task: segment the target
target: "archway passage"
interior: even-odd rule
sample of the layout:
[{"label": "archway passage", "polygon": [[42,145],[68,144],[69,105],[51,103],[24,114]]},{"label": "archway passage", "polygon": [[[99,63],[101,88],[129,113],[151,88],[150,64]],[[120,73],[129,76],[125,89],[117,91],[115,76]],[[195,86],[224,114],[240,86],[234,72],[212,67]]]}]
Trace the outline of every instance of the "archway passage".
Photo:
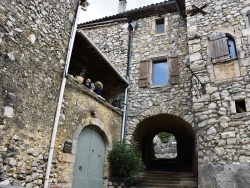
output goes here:
[{"label": "archway passage", "polygon": [[77,149],[77,153],[74,168],[73,183],[72,187],[75,188],[90,188],[88,187],[102,188],[103,186],[103,172],[104,164],[105,148],[105,144],[103,138],[99,133],[97,130],[92,127],[85,127],[81,132],[79,137]]},{"label": "archway passage", "polygon": [[[161,115],[156,115],[148,118],[139,123],[134,133],[134,137],[142,154],[142,159],[145,164],[147,169],[152,170],[160,170],[176,172],[181,172],[196,171],[194,166],[195,156],[195,135],[194,130],[190,124],[185,121],[181,118],[173,115],[163,114],[159,114]],[[177,157],[173,159],[154,159],[152,156],[153,139],[159,132],[165,132],[170,133],[174,135],[177,143]]]}]

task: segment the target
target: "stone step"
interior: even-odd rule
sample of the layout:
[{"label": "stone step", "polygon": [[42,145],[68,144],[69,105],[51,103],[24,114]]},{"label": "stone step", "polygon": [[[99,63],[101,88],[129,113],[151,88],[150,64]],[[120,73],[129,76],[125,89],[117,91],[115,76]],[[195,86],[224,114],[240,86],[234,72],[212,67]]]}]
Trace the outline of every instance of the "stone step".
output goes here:
[{"label": "stone step", "polygon": [[145,178],[143,177],[154,178],[181,178],[179,179],[186,178],[192,178],[190,179],[194,178],[194,174],[192,173],[179,173],[181,174],[175,173],[151,173],[145,172],[147,173],[141,173],[140,172],[139,177]]},{"label": "stone step", "polygon": [[180,188],[197,188],[197,182],[195,181],[194,174],[191,172],[175,172],[155,171],[145,171],[141,173],[140,173],[138,177],[138,181],[135,186],[131,187],[132,188]]},{"label": "stone step", "polygon": [[174,185],[166,185],[162,186],[133,186],[129,188],[197,188],[197,186],[188,186]]},{"label": "stone step", "polygon": [[188,185],[196,185],[196,182],[193,180],[170,180],[166,179],[160,180],[152,180],[144,179],[140,181],[139,179],[138,183],[143,184],[147,183],[148,184],[170,184],[168,185],[173,184]]}]

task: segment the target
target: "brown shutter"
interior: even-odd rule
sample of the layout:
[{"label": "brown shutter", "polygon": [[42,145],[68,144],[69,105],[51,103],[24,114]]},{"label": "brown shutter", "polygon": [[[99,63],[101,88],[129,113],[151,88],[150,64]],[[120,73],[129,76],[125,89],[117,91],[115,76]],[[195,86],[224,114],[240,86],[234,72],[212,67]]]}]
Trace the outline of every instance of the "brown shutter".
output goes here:
[{"label": "brown shutter", "polygon": [[179,82],[179,77],[178,62],[178,57],[170,57],[170,84],[178,84]]},{"label": "brown shutter", "polygon": [[225,34],[225,33],[220,32],[222,33],[218,33],[210,35],[209,39],[210,43],[210,47],[212,62],[215,63],[220,61],[224,61],[230,59],[230,51],[229,53],[227,38]]},{"label": "brown shutter", "polygon": [[140,61],[139,70],[139,87],[148,87],[149,83],[149,61],[142,61],[141,63]]}]

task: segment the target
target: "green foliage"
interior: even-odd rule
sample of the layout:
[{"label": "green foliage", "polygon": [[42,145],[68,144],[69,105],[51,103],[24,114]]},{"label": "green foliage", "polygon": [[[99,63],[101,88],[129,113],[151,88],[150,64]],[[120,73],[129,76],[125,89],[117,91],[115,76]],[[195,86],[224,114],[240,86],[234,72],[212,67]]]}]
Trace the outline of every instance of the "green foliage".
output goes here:
[{"label": "green foliage", "polygon": [[137,149],[135,143],[129,145],[123,142],[118,142],[118,143],[114,145],[113,149],[109,152],[108,158],[110,163],[110,168],[113,176],[124,178],[128,178],[130,181],[134,181],[138,173],[144,169],[144,167],[140,154]]},{"label": "green foliage", "polygon": [[173,136],[171,133],[162,132],[158,134],[159,137],[162,143],[167,143],[170,137]]}]

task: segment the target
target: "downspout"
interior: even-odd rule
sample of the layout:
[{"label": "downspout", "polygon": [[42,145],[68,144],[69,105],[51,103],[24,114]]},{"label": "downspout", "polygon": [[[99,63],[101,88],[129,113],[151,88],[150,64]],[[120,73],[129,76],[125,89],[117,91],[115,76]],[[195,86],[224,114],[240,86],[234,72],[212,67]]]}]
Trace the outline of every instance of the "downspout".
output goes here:
[{"label": "downspout", "polygon": [[179,4],[178,0],[175,0],[175,2],[177,9],[178,12],[181,20],[184,21],[186,21],[186,19],[183,14],[181,10],[180,4]]},{"label": "downspout", "polygon": [[126,140],[126,136],[125,138],[126,132],[126,127],[127,113],[128,97],[128,90],[130,86],[128,86],[125,90],[125,94],[124,105],[123,116],[122,127],[121,140],[124,141]]},{"label": "downspout", "polygon": [[[127,57],[127,79],[129,83],[130,77],[130,68],[132,52],[133,35],[133,31],[137,28],[138,24],[137,21],[133,21],[129,24],[128,28],[129,32],[128,52]],[[130,86],[128,86],[125,90],[124,108],[123,113],[122,129],[121,140],[124,141],[126,140],[126,133],[127,119],[127,115],[128,97],[128,90]]]},{"label": "downspout", "polygon": [[71,33],[66,60],[61,87],[58,101],[55,118],[54,121],[53,131],[50,145],[48,157],[48,161],[45,178],[44,184],[44,188],[48,188],[49,182],[49,178],[51,170],[52,161],[54,149],[58,127],[60,114],[62,103],[64,93],[66,82],[68,71],[70,61],[72,52],[73,45],[74,43],[77,26],[78,21],[81,7],[80,4],[80,0],[79,0],[77,6],[74,19],[72,28]]}]

